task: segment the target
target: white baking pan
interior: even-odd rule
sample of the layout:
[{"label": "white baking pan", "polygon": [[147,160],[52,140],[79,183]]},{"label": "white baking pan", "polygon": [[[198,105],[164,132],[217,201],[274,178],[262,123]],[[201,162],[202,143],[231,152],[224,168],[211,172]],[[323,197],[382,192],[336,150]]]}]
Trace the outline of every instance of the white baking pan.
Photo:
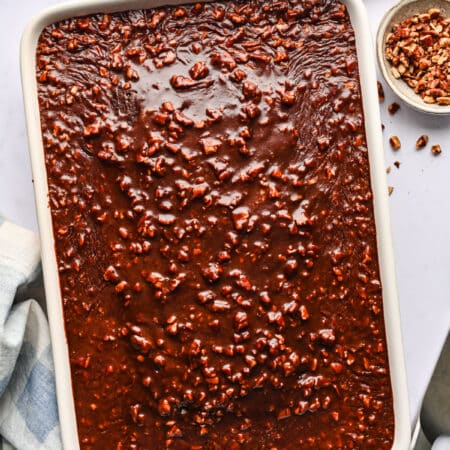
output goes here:
[{"label": "white baking pan", "polygon": [[[57,396],[63,443],[65,450],[79,449],[79,444],[70,373],[69,356],[64,324],[62,303],[55,251],[51,215],[48,199],[48,189],[40,122],[35,71],[35,55],[38,38],[44,27],[55,22],[72,17],[96,13],[109,13],[123,10],[147,8],[186,3],[182,0],[82,0],[51,8],[36,16],[28,25],[23,34],[21,49],[21,67],[24,98],[38,218],[42,248],[42,258],[48,311],[56,375]],[[374,197],[375,215],[382,286],[389,359],[394,399],[395,419],[395,437],[393,450],[408,449],[410,437],[410,423],[397,296],[393,252],[390,227],[388,199],[378,100],[376,88],[376,77],[369,22],[362,0],[342,0],[348,9],[356,37],[371,174],[371,180]]]}]

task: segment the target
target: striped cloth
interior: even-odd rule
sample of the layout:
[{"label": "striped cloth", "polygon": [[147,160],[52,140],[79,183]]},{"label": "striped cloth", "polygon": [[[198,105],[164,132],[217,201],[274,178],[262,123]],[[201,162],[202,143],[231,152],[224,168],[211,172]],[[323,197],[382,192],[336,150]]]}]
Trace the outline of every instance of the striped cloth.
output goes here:
[{"label": "striped cloth", "polygon": [[46,449],[57,450],[62,449],[56,400],[53,364],[48,326],[44,312],[37,301],[28,299],[31,295],[36,298],[43,292],[40,280],[40,255],[39,240],[35,234],[0,218],[0,448],[7,449],[30,450]]}]

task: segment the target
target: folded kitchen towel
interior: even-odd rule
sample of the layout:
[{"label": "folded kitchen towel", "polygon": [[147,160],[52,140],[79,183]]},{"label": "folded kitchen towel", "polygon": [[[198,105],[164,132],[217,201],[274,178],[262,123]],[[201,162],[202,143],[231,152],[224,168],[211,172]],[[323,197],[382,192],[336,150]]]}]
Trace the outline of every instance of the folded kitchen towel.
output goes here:
[{"label": "folded kitchen towel", "polygon": [[13,448],[19,450],[62,449],[55,389],[54,372],[49,331],[45,314],[36,300],[27,298],[29,291],[26,286],[38,275],[40,264],[39,240],[35,234],[0,218],[0,448],[8,449]]}]

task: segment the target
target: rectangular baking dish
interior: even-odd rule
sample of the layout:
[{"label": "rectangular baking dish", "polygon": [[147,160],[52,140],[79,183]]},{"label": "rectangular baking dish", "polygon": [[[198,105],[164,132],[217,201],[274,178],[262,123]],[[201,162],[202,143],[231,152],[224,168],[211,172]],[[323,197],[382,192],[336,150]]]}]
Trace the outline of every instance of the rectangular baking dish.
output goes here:
[{"label": "rectangular baking dish", "polygon": [[[94,0],[81,0],[48,9],[35,17],[28,25],[23,34],[21,48],[21,68],[24,99],[38,219],[42,248],[42,259],[49,320],[56,376],[57,397],[63,444],[66,450],[78,449],[79,445],[69,363],[68,347],[66,337],[51,215],[48,199],[48,188],[39,112],[35,68],[35,55],[38,38],[44,27],[60,20],[95,13],[109,13],[133,9],[145,9],[167,5],[189,3],[185,0],[105,0],[101,2]],[[395,430],[393,449],[399,450],[408,449],[410,438],[410,425],[399,313],[397,297],[393,251],[391,238],[388,199],[379,110],[376,88],[376,76],[368,17],[362,0],[341,0],[347,7],[355,33],[368,147],[372,189],[374,196],[374,206],[380,269],[383,288],[383,298],[389,360],[394,400]]]}]

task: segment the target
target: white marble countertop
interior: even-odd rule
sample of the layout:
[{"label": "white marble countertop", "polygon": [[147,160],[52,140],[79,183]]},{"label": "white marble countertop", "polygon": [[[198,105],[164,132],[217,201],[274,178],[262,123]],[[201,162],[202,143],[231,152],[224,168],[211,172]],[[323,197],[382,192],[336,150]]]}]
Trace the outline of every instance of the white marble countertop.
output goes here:
[{"label": "white marble countertop", "polygon": [[[392,93],[385,87],[386,101],[381,105],[382,119],[385,126],[385,153],[386,165],[393,166],[387,180],[395,188],[390,200],[392,225],[395,250],[402,325],[410,401],[411,420],[416,417],[427,384],[450,324],[450,117],[442,118],[427,116],[417,113],[402,104],[399,112],[393,117],[386,113],[387,105],[395,99]],[[0,135],[0,214],[26,227],[37,229],[35,214],[31,172],[27,147],[19,69],[19,43],[22,30],[26,22],[37,12],[48,6],[62,2],[57,0],[0,0],[2,12],[0,20],[0,41],[2,45],[2,56],[0,60],[0,121],[2,128]],[[374,35],[381,16],[394,1],[390,0],[365,0]],[[415,151],[415,140],[423,133],[430,135],[430,144],[440,143],[444,152],[439,156],[433,156],[429,148],[419,151]],[[394,153],[387,142],[389,136],[399,135],[403,148]],[[401,162],[400,169],[395,168],[392,164],[397,160]]]}]

